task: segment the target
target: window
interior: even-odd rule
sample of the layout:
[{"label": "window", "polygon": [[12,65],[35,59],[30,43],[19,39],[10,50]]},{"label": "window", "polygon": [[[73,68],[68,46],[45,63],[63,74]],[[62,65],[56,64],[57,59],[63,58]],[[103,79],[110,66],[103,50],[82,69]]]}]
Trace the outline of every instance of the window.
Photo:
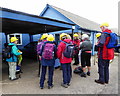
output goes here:
[{"label": "window", "polygon": [[22,45],[22,34],[21,34],[15,33],[17,34],[12,34],[8,35],[8,43],[10,43],[10,38],[12,37],[16,37],[18,40],[18,44],[16,45]]}]

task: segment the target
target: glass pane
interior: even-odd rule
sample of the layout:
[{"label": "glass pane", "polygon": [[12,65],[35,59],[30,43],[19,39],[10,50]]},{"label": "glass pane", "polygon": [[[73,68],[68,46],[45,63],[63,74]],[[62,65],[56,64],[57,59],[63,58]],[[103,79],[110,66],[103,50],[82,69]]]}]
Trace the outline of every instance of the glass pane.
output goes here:
[{"label": "glass pane", "polygon": [[18,44],[21,44],[20,35],[16,35],[16,37],[18,40]]}]

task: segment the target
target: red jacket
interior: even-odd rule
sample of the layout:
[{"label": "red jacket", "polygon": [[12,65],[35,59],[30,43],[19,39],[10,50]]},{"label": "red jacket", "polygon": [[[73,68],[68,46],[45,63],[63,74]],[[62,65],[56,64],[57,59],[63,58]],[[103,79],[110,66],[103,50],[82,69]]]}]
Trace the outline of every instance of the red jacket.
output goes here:
[{"label": "red jacket", "polygon": [[[60,42],[59,46],[58,44],[57,56],[60,60],[60,63],[71,63],[72,62],[72,58],[68,58],[64,57],[63,53],[66,47],[66,44],[62,42]],[[72,42],[71,41],[71,39],[64,39],[63,41],[67,42],[68,43]]]},{"label": "red jacket", "polygon": [[[98,57],[100,58],[102,55],[102,59],[108,60],[112,60],[114,57],[114,48],[112,48],[108,49],[106,46],[108,43],[110,39],[109,35],[108,37],[106,37],[105,43],[104,43],[102,48],[101,46],[98,50]],[[108,30],[103,31],[103,33],[106,32],[111,33],[111,30],[106,29]],[[101,38],[102,40],[102,37]],[[101,51],[102,51],[102,52],[101,53]]]},{"label": "red jacket", "polygon": [[78,38],[77,40],[73,40],[73,44],[78,45],[76,46],[80,47],[80,40]]}]

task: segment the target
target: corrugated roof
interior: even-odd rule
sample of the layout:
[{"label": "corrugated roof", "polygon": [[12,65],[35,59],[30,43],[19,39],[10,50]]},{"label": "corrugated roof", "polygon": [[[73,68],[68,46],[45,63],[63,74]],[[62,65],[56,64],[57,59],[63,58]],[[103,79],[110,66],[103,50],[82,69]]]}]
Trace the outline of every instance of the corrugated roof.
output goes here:
[{"label": "corrugated roof", "polygon": [[50,5],[51,7],[55,9],[62,14],[72,21],[76,24],[85,29],[87,29],[97,31],[101,31],[100,27],[99,29],[100,24],[97,23],[89,20],[85,18],[81,17],[70,12],[64,10],[60,8]]}]

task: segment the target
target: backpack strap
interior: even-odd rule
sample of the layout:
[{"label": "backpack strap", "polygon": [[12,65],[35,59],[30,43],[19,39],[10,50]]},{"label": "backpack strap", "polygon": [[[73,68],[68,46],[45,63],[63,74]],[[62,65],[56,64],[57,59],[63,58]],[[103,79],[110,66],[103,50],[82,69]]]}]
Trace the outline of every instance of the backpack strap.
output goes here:
[{"label": "backpack strap", "polygon": [[60,41],[66,44],[67,45],[68,45],[72,43],[68,43],[64,41]]},{"label": "backpack strap", "polygon": [[104,32],[105,34],[110,35],[110,33],[106,32]]},{"label": "backpack strap", "polygon": [[60,41],[62,42],[66,44],[68,43],[64,41]]}]

